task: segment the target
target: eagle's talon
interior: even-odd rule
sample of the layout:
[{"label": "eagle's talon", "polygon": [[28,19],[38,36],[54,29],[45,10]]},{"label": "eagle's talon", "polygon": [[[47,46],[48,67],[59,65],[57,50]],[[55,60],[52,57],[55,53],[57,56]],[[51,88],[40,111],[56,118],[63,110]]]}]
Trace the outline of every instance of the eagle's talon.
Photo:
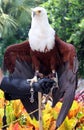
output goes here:
[{"label": "eagle's talon", "polygon": [[38,78],[43,78],[43,74],[41,72],[40,74],[38,70],[37,72],[36,70],[35,75],[32,79],[28,79],[29,82],[30,80],[30,86],[32,86],[32,84],[38,81]]},{"label": "eagle's talon", "polygon": [[38,80],[37,76],[34,76],[30,81],[30,85],[31,87],[33,83],[38,81]]}]

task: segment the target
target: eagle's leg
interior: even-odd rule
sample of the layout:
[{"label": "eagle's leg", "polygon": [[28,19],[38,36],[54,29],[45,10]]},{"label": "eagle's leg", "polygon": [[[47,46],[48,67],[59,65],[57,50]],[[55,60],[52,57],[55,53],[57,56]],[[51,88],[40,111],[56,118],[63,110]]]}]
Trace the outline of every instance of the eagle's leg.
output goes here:
[{"label": "eagle's leg", "polygon": [[31,79],[29,79],[30,83],[31,86],[33,83],[38,81],[38,78],[43,78],[43,74],[38,72],[40,71],[38,70],[36,70],[33,78]]},{"label": "eagle's leg", "polygon": [[32,86],[33,83],[38,81],[38,75],[39,71],[37,70],[36,70],[33,78],[31,79],[30,80],[30,85]]}]

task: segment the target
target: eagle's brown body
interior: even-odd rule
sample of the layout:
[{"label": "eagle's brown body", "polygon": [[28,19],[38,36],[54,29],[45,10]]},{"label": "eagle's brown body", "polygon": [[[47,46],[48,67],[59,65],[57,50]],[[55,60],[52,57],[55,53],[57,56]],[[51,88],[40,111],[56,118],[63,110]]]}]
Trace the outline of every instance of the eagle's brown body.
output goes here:
[{"label": "eagle's brown body", "polygon": [[32,65],[35,70],[39,70],[40,72],[44,74],[48,74],[51,73],[52,68],[53,69],[57,70],[57,68],[58,68],[60,64],[62,64],[66,62],[69,62],[69,66],[72,70],[73,66],[73,62],[75,55],[76,57],[76,52],[74,46],[70,44],[68,44],[63,41],[57,36],[55,38],[55,45],[53,49],[49,51],[45,52],[34,51],[30,49],[29,42],[27,41],[22,42],[24,43],[16,44],[12,45],[8,47],[5,53],[4,58],[4,63],[6,67],[9,71],[11,74],[14,70],[16,59],[18,59],[24,61],[25,61],[32,64]]}]

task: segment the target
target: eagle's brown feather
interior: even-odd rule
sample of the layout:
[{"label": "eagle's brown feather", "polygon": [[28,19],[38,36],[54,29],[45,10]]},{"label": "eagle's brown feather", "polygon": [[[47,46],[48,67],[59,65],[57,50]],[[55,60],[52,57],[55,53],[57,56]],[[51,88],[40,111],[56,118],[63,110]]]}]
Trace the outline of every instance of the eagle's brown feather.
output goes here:
[{"label": "eagle's brown feather", "polygon": [[[73,66],[73,62],[75,55],[76,57],[76,52],[74,46],[70,44],[66,43],[63,41],[57,36],[55,36],[55,45],[53,49],[47,52],[32,51],[27,40],[19,44],[10,45],[6,50],[4,56],[4,64],[11,74],[14,70],[16,59],[23,61],[25,61],[32,64],[34,67],[36,71],[37,69],[41,71],[42,74],[42,71],[40,67],[41,67],[41,65],[43,66],[45,71],[49,73],[51,72],[51,68],[52,69],[58,70],[56,69],[58,68],[60,64],[62,64],[66,62],[69,62],[70,67],[72,70]],[[43,72],[44,74],[44,71]]]}]

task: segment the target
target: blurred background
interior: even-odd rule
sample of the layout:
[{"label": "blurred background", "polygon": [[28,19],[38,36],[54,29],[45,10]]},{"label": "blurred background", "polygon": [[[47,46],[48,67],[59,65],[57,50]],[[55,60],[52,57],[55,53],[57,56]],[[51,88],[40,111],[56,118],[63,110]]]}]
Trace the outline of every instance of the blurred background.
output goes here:
[{"label": "blurred background", "polygon": [[84,57],[83,59],[84,53],[84,0],[43,0],[0,0],[0,66],[2,66],[2,64],[4,52],[7,46],[8,46],[15,43],[19,43],[23,41],[28,38],[28,32],[30,28],[31,24],[31,8],[38,6],[46,7],[44,8],[47,10],[48,16],[51,26],[55,29],[58,36],[63,40],[70,43],[74,44],[74,45],[76,48],[78,56],[79,62],[79,77],[84,78]]}]

